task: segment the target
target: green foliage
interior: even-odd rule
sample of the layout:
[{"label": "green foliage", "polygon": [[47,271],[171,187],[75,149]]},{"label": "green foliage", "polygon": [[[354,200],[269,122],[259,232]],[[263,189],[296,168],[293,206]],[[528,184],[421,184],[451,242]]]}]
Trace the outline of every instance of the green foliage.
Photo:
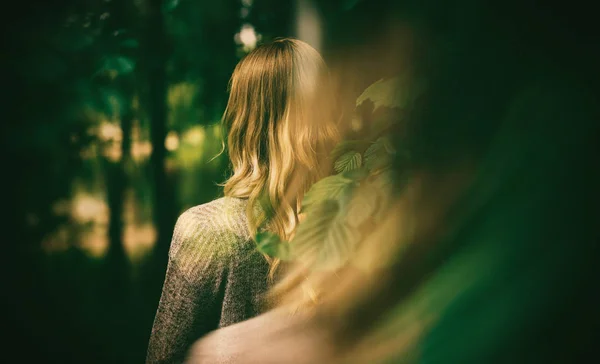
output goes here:
[{"label": "green foliage", "polygon": [[340,142],[338,145],[337,144],[331,153],[332,160],[337,160],[340,156],[350,151],[355,151],[362,152],[369,146],[369,142],[364,140],[348,140]]},{"label": "green foliage", "polygon": [[391,157],[396,153],[388,137],[380,137],[364,152],[365,165],[369,171],[376,171],[385,168],[390,165]]},{"label": "green foliage", "polygon": [[402,114],[402,109],[396,108],[397,107],[392,108],[387,106],[380,106],[372,113],[371,118],[369,125],[368,140],[375,140],[385,132],[390,130],[400,119]]},{"label": "green foliage", "polygon": [[408,73],[387,79],[382,79],[369,86],[357,99],[356,106],[358,107],[367,101],[373,102],[373,110],[376,111],[379,107],[383,107],[403,109],[409,109],[414,104],[416,100],[424,91],[426,87],[426,83],[421,80],[415,80],[409,77]]},{"label": "green foliage", "polygon": [[359,106],[364,102],[368,100],[372,101],[374,104],[374,110],[381,106],[402,108],[406,103],[406,97],[404,93],[405,91],[399,85],[403,82],[399,77],[395,77],[385,80],[381,79],[368,87],[357,99],[356,105]]},{"label": "green foliage", "polygon": [[353,151],[349,151],[340,157],[335,163],[334,167],[337,172],[342,172],[354,170],[360,168],[362,165],[362,157],[361,153]]},{"label": "green foliage", "polygon": [[340,266],[348,256],[358,239],[358,233],[346,220],[346,214],[339,200],[328,199],[315,204],[307,215],[306,220],[299,224],[295,237],[289,244],[291,248],[291,252],[293,257],[301,259],[312,264],[315,269],[334,269]]},{"label": "green foliage", "polygon": [[343,207],[348,200],[354,187],[357,185],[357,181],[349,176],[348,174],[336,174],[338,175],[329,176],[315,183],[304,197],[302,203],[302,211],[305,211],[315,205],[317,205],[321,202],[327,200],[338,200]]},{"label": "green foliage", "polygon": [[369,131],[364,139],[346,140],[337,145],[331,154],[337,174],[326,178],[315,184],[304,197],[303,209],[306,213],[306,220],[299,225],[295,238],[291,242],[292,256],[312,263],[315,269],[334,269],[341,266],[347,261],[357,242],[374,229],[361,229],[366,224],[377,224],[385,215],[389,206],[393,185],[392,172],[389,167],[398,153],[390,139],[389,134],[382,136],[385,131],[389,130],[401,120],[403,114],[402,109],[411,105],[411,95],[406,88],[407,82],[399,77],[381,80],[368,87],[357,100],[357,110],[369,123]]},{"label": "green foliage", "polygon": [[131,73],[135,68],[136,65],[134,60],[130,58],[122,56],[117,56],[113,57],[106,57],[103,66],[103,70],[110,72],[115,72],[119,75],[123,75]]},{"label": "green foliage", "polygon": [[364,179],[368,177],[369,173],[369,171],[365,168],[358,168],[360,169],[356,169],[348,171],[342,172],[341,175],[348,179],[352,180],[357,183],[361,183]]},{"label": "green foliage", "polygon": [[[378,201],[373,195],[374,189],[367,189],[368,193],[358,193],[354,195],[349,205],[347,215],[347,221],[349,225],[357,229],[370,218],[371,218],[378,209]],[[380,207],[379,210],[383,210]]]},{"label": "green foliage", "polygon": [[282,242],[278,235],[268,232],[261,232],[256,235],[257,247],[258,251],[262,253],[271,257],[277,257],[284,260],[289,259],[290,254],[289,249],[289,244]]},{"label": "green foliage", "polygon": [[[364,139],[356,139],[341,141],[334,149],[331,154],[337,174],[324,178],[313,185],[303,198],[301,212],[305,214],[305,219],[299,224],[294,237],[289,243],[280,242],[278,238],[267,235],[258,236],[260,251],[268,255],[290,260],[300,260],[314,269],[336,269],[347,262],[357,243],[374,229],[379,222],[385,217],[390,205],[393,188],[395,184],[394,176],[390,167],[396,157],[405,157],[409,155],[403,150],[398,151],[392,142],[388,133],[383,133],[402,121],[402,108],[410,104],[408,90],[398,90],[404,83],[397,77],[385,81],[381,80],[368,87],[357,100],[357,112],[371,123]],[[289,245],[289,250],[280,248]]]}]

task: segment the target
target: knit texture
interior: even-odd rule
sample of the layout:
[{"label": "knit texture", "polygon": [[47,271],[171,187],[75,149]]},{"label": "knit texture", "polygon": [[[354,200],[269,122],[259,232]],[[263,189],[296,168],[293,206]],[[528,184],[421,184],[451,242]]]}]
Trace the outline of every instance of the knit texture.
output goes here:
[{"label": "knit texture", "polygon": [[210,331],[220,328],[254,317],[263,311],[262,297],[268,287],[267,279],[269,267],[263,256],[256,251],[254,242],[250,238],[247,227],[246,208],[247,200],[225,197],[208,203],[194,207],[186,211],[179,217],[174,230],[165,280],[161,297],[153,326],[147,354],[146,363],[182,363],[192,343]]}]

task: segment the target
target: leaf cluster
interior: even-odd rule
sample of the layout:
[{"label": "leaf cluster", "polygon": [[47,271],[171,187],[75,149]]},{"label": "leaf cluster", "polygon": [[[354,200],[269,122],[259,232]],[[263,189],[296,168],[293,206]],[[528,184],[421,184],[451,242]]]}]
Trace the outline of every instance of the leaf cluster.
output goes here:
[{"label": "leaf cluster", "polygon": [[281,241],[277,235],[269,233],[261,233],[256,236],[259,251],[266,255],[288,261],[299,259],[314,269],[336,270],[347,262],[359,241],[372,231],[376,225],[382,221],[387,211],[395,183],[391,166],[398,157],[407,158],[407,152],[399,153],[390,132],[394,126],[401,122],[402,106],[406,105],[406,99],[398,98],[398,79],[392,79],[387,81],[379,81],[367,88],[357,101],[357,111],[367,105],[371,107],[367,115],[371,123],[369,131],[364,138],[341,141],[330,154],[334,162],[335,174],[324,178],[313,185],[303,198],[301,213],[306,216],[299,225],[292,240],[288,242]]}]

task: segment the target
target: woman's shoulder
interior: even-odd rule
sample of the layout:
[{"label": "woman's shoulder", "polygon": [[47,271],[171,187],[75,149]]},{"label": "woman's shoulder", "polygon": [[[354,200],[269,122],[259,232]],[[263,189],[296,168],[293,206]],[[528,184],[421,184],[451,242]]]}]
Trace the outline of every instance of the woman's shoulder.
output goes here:
[{"label": "woman's shoulder", "polygon": [[223,197],[207,203],[192,207],[183,212],[178,218],[175,226],[169,255],[173,259],[180,260],[184,257],[196,257],[200,258],[205,254],[215,256],[230,254],[235,250],[245,246],[250,239],[247,226],[246,209],[247,200],[228,197]]},{"label": "woman's shoulder", "polygon": [[180,215],[177,221],[176,227],[184,227],[190,224],[202,224],[209,228],[223,229],[223,228],[236,231],[243,227],[245,231],[246,217],[246,210],[247,200],[231,197],[221,197],[210,202],[198,205],[187,209]]}]

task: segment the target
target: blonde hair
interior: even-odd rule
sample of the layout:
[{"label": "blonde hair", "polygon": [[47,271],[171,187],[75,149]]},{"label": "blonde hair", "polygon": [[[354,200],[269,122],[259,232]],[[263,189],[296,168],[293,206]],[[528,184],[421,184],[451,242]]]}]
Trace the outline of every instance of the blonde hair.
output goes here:
[{"label": "blonde hair", "polygon": [[[230,80],[230,94],[222,122],[227,131],[227,148],[233,171],[232,175],[224,184],[224,192],[226,196],[248,199],[247,212],[250,236],[254,238],[258,231],[266,230],[276,234],[283,240],[290,240],[298,222],[298,213],[302,196],[313,183],[328,172],[329,165],[326,161],[330,147],[337,137],[334,119],[334,110],[327,70],[324,60],[314,48],[302,41],[285,38],[261,45],[244,57],[237,65]],[[267,258],[271,266],[271,277],[280,260]]]}]

